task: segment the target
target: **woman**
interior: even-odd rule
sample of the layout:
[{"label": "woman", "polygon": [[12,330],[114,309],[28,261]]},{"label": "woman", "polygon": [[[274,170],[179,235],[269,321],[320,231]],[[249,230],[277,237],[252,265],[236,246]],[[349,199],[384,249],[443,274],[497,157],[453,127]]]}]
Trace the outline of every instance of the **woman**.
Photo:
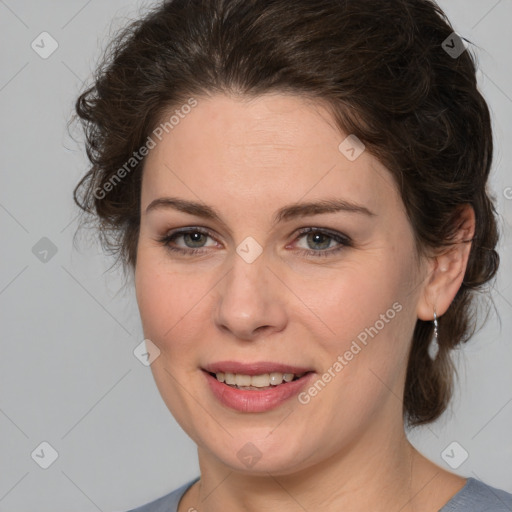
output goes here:
[{"label": "woman", "polygon": [[404,427],[430,423],[444,412],[451,394],[453,368],[449,352],[472,335],[472,295],[495,276],[498,265],[495,209],[486,189],[492,158],[492,135],[488,107],[477,89],[473,59],[440,10],[431,0],[251,0],[177,0],[163,3],[116,37],[94,84],[77,100],[77,112],[85,126],[91,169],[76,188],[75,198],[84,211],[97,215],[102,240],[133,274],[149,362],[162,398],[178,422],[197,444],[201,477],[136,511],[299,510],[450,511],[511,510],[512,495],[471,478],[465,479],[430,462],[408,443]]}]

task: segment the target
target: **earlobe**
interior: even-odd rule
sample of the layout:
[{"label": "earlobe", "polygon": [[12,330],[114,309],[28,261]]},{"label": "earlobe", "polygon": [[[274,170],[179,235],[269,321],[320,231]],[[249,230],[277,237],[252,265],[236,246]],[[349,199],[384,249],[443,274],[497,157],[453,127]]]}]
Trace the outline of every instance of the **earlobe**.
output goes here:
[{"label": "earlobe", "polygon": [[444,314],[454,299],[463,281],[467,266],[475,229],[475,216],[473,208],[469,204],[463,206],[459,213],[458,220],[459,226],[454,234],[453,243],[446,248],[441,249],[438,255],[432,257],[430,273],[427,277],[422,294],[418,303],[417,314],[418,318],[425,321],[434,319],[434,307],[439,318]]}]

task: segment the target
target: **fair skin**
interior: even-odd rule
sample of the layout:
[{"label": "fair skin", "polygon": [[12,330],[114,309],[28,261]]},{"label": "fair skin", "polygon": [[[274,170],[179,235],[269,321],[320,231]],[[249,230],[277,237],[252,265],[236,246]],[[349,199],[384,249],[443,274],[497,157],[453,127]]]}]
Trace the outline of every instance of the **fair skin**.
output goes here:
[{"label": "fair skin", "polygon": [[[391,174],[367,150],[352,162],[337,149],[347,134],[340,134],[327,110],[295,95],[268,94],[248,100],[220,95],[198,98],[198,105],[151,150],[145,162],[141,196],[141,222],[135,273],[136,293],[145,336],[157,346],[161,355],[150,365],[157,385],[169,410],[198,447],[201,478],[182,498],[178,511],[215,512],[229,510],[331,511],[358,510],[415,512],[439,510],[466,482],[425,459],[405,438],[402,416],[402,401],[408,352],[416,320],[432,320],[434,305],[439,317],[447,310],[462,281],[471,244],[463,243],[434,257],[416,259],[413,232]],[[269,361],[309,368],[312,383],[322,376],[359,335],[397,303],[402,307],[354,357],[305,405],[295,396],[264,412],[245,412],[233,409],[218,400],[206,383],[204,366],[219,361]],[[291,204],[341,199],[365,207],[371,214],[346,210],[287,218],[273,224],[275,212]],[[219,219],[206,218],[169,207],[146,209],[156,198],[171,197],[207,205],[217,212]],[[211,234],[175,237],[169,245],[200,254],[172,252],[157,240],[177,228],[194,227]],[[249,236],[264,250],[250,263],[235,250]],[[237,455],[250,442],[262,457],[250,467]],[[459,239],[470,239],[474,229],[474,212],[467,208]],[[325,234],[325,230],[351,238],[346,246]],[[300,228],[321,228],[321,233],[299,234]]]}]

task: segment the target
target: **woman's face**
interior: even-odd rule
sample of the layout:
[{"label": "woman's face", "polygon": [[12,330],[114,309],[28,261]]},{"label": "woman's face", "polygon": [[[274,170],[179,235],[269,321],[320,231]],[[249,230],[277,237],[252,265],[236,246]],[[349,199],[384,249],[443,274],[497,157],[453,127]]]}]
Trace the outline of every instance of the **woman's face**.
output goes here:
[{"label": "woman's face", "polygon": [[[408,351],[423,285],[424,266],[415,259],[413,233],[391,175],[375,158],[354,143],[339,132],[325,109],[292,95],[265,95],[248,101],[220,95],[201,99],[151,150],[145,163],[141,200],[141,224],[135,276],[137,298],[145,336],[161,351],[151,366],[159,391],[176,420],[198,445],[201,455],[236,470],[256,473],[289,474],[350,450],[379,450],[392,434],[402,430],[402,395]],[[224,379],[250,389],[240,389],[220,381],[210,373],[224,373]]]}]

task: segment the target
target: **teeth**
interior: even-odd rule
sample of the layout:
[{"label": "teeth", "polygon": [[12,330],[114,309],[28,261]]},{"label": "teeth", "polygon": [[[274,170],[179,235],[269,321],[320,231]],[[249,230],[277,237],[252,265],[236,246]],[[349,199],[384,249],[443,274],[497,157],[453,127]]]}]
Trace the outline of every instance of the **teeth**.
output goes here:
[{"label": "teeth", "polygon": [[235,374],[231,373],[225,373],[225,383],[231,385],[235,385],[236,383],[235,378]]},{"label": "teeth", "polygon": [[252,380],[251,376],[238,374],[235,374],[235,382],[238,387],[250,386],[251,384],[251,380]]},{"label": "teeth", "polygon": [[250,376],[248,375],[219,372],[216,373],[216,377],[219,382],[224,382],[229,385],[236,386],[242,388],[250,387],[263,388],[271,386],[276,386],[281,384],[284,382],[292,382],[296,376],[298,378],[305,374],[300,374],[296,375],[292,373],[286,373],[274,372],[265,374]]},{"label": "teeth", "polygon": [[262,375],[256,375],[251,377],[251,385],[255,387],[267,387],[270,385],[270,381],[269,374],[264,374]]},{"label": "teeth", "polygon": [[281,384],[283,380],[283,375],[282,373],[274,372],[272,373],[270,373],[270,384],[275,385],[273,386]]}]

